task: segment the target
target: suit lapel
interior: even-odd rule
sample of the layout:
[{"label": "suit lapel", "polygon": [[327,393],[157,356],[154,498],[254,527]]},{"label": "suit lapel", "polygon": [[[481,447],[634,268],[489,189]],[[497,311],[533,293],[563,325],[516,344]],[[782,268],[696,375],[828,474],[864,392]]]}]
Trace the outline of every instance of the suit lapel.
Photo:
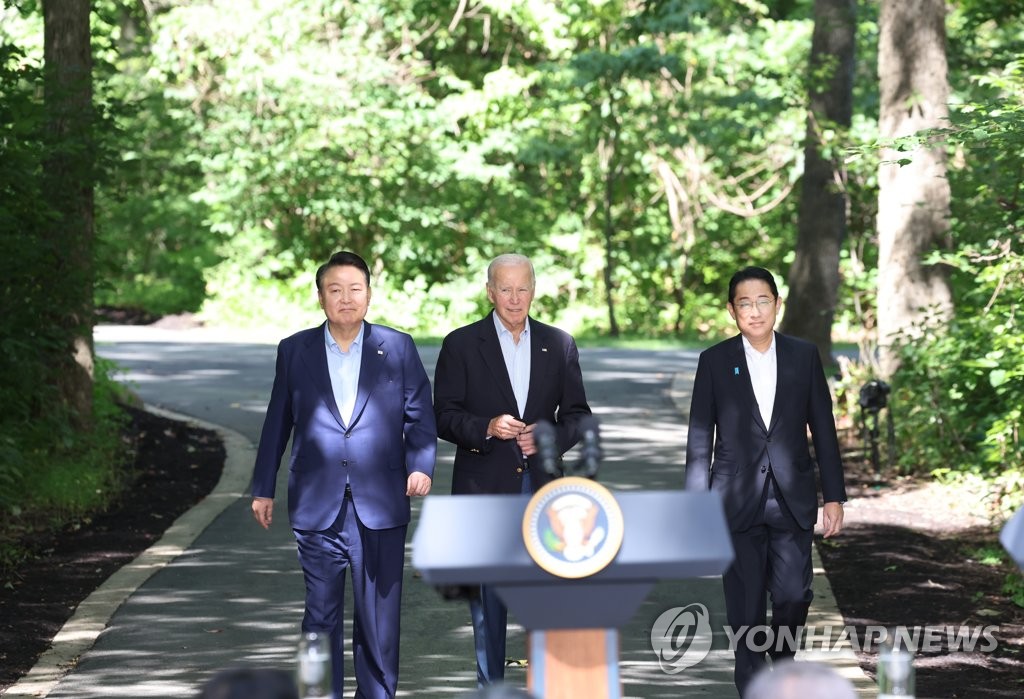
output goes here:
[{"label": "suit lapel", "polygon": [[387,356],[387,350],[384,343],[383,338],[377,337],[372,331],[372,325],[364,320],[363,339],[363,345],[360,363],[360,373],[355,404],[353,410],[350,427],[356,424],[365,407],[371,392],[376,385],[378,376]]},{"label": "suit lapel", "polygon": [[341,426],[344,426],[334,395],[327,361],[324,334],[324,325],[320,325],[319,332],[311,332],[308,340],[305,345],[302,356],[304,362],[309,372],[314,387],[320,394],[322,399],[328,407],[331,413]]},{"label": "suit lapel", "polygon": [[505,364],[493,317],[493,311],[481,322],[480,333],[480,352],[484,362],[494,379],[494,383],[498,388],[507,405],[511,414],[518,414],[518,409],[507,368]]},{"label": "suit lapel", "polygon": [[795,383],[793,379],[796,369],[792,360],[791,347],[787,340],[782,335],[775,333],[776,347],[776,389],[769,432],[774,429],[778,422],[782,407],[782,388],[787,385],[791,386]]},{"label": "suit lapel", "polygon": [[752,381],[747,364],[742,335],[736,336],[732,354],[735,364],[732,370],[734,374],[740,376],[742,385],[741,392],[750,407],[752,416],[756,423],[767,433],[768,429],[763,422],[753,389]]},{"label": "suit lapel", "polygon": [[531,341],[530,376],[528,393],[523,416],[524,421],[531,422],[536,410],[535,406],[543,395],[543,384],[548,375],[548,366],[551,361],[550,350],[548,341],[549,337],[545,327],[531,319],[530,324]]}]

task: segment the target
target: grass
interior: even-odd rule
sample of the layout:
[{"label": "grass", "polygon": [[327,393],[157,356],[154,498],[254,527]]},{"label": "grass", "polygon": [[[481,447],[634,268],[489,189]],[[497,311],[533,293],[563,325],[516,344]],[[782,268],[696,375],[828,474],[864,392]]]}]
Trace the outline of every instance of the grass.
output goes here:
[{"label": "grass", "polygon": [[4,515],[0,521],[0,580],[7,581],[19,564],[33,554],[27,540],[39,533],[57,531],[102,510],[119,497],[125,484],[122,469],[125,462],[126,447],[121,438],[125,417],[117,402],[122,390],[108,378],[108,368],[100,361],[97,366],[97,380],[94,387],[94,421],[88,430],[72,430],[70,416],[54,411],[44,420],[3,426],[7,456],[17,456],[5,466],[5,491],[0,507]]}]

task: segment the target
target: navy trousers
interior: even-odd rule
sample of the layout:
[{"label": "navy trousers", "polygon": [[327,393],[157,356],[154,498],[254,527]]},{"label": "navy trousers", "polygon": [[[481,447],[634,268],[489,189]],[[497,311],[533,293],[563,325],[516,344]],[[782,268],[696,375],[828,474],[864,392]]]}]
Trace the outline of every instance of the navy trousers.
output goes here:
[{"label": "navy trousers", "polygon": [[390,699],[397,693],[399,662],[400,610],[406,526],[380,530],[369,529],[359,521],[351,496],[346,496],[337,519],[326,531],[293,530],[298,546],[298,557],[305,577],[306,601],[302,630],[330,634],[334,696],[344,697],[344,602],[346,571],[351,571],[354,614],[352,640],[357,698]]},{"label": "navy trousers", "polygon": [[[743,627],[764,627],[767,622],[767,596],[770,595],[772,604],[771,637],[777,642],[780,637],[799,638],[800,629],[805,623],[813,594],[811,590],[812,575],[811,552],[813,530],[805,530],[798,525],[781,498],[777,496],[773,478],[768,478],[762,500],[763,506],[757,519],[748,529],[730,533],[736,557],[723,578],[728,623],[735,634]],[[785,642],[780,649],[775,643],[765,652],[754,651],[748,644],[748,633],[737,634],[734,679],[741,698],[755,673],[766,665],[768,656],[776,660],[794,656],[796,648]],[[749,640],[756,649],[764,645],[764,634],[757,634]]]},{"label": "navy trousers", "polygon": [[[504,678],[507,626],[507,608],[493,589],[489,586],[481,585],[479,591],[479,598],[470,599],[470,611],[474,634],[478,684],[481,687],[502,682]],[[521,493],[526,494],[532,493],[530,471],[523,472]]]}]

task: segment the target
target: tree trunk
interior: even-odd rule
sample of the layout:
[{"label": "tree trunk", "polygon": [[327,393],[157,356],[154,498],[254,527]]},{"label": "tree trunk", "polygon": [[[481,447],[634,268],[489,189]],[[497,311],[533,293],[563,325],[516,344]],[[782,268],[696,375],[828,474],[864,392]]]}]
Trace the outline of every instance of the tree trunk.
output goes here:
[{"label": "tree trunk", "polygon": [[609,322],[609,333],[611,337],[618,337],[620,333],[615,313],[614,290],[614,263],[613,248],[614,244],[613,193],[614,176],[610,170],[606,174],[605,189],[603,197],[603,210],[604,214],[603,227],[603,235],[605,254],[603,277]]},{"label": "tree trunk", "polygon": [[608,115],[606,119],[608,135],[600,139],[598,146],[598,159],[603,171],[602,211],[603,215],[602,228],[602,235],[604,246],[604,258],[603,278],[605,290],[605,297],[609,321],[609,336],[618,337],[620,332],[615,312],[614,289],[614,236],[615,232],[614,209],[615,185],[619,173],[617,164],[618,152],[618,137],[621,127],[618,120],[613,88],[608,88]]},{"label": "tree trunk", "polygon": [[[815,342],[825,366],[833,365],[831,332],[838,294],[840,249],[846,232],[848,201],[846,191],[846,174],[837,142],[825,143],[825,131],[834,129],[843,135],[851,124],[856,34],[856,0],[816,0],[814,7],[814,23],[809,69],[809,109],[804,150],[805,161],[799,210],[797,246],[794,261],[788,276],[789,297],[780,331]],[[826,146],[832,146],[833,153],[823,152]]]},{"label": "tree trunk", "polygon": [[[883,151],[879,174],[878,236],[879,240],[878,299],[878,334],[881,373],[888,378],[899,366],[891,344],[899,333],[918,334],[924,321],[944,323],[952,316],[953,302],[946,268],[923,263],[925,255],[948,245],[950,190],[946,174],[946,154],[942,147],[921,147],[909,154],[890,149]],[[883,139],[906,136],[925,129],[946,126],[948,90],[945,22],[946,0],[883,0],[881,7],[879,47],[880,104],[880,134]],[[903,158],[903,164],[891,164]]]},{"label": "tree trunk", "polygon": [[93,299],[93,202],[94,158],[90,28],[90,0],[43,0],[45,77],[44,96],[48,122],[50,156],[44,162],[45,193],[53,219],[41,237],[51,261],[46,289],[51,298],[52,316],[41,321],[61,330],[64,339],[52,360],[55,379],[65,404],[79,419],[80,427],[91,423],[93,362],[92,325]]}]

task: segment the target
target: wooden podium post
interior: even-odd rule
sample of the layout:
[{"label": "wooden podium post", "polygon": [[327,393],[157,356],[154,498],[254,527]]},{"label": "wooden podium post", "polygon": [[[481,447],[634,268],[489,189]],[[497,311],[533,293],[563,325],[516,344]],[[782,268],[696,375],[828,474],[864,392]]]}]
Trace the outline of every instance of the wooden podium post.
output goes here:
[{"label": "wooden podium post", "polygon": [[533,631],[529,633],[528,642],[529,663],[528,670],[528,688],[535,696],[547,699],[577,699],[582,696],[591,699],[617,699],[622,696],[621,683],[618,670],[619,638],[617,629],[570,629],[562,630]]}]

